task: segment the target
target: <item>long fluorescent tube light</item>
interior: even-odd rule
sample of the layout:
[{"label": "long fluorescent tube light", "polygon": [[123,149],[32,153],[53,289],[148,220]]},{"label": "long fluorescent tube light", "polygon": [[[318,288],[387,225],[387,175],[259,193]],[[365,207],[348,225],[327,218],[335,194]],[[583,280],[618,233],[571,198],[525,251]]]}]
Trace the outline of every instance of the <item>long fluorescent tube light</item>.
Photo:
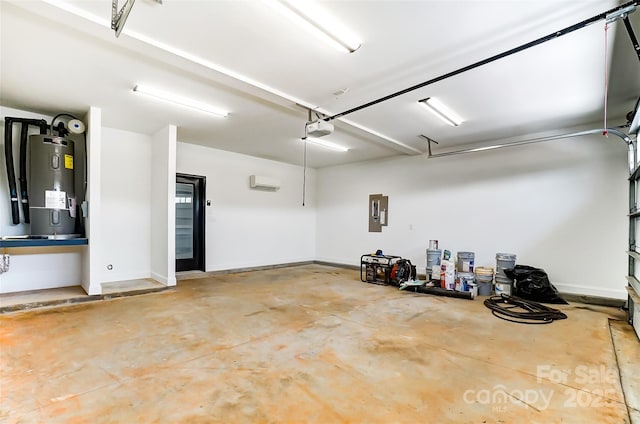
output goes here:
[{"label": "long fluorescent tube light", "polygon": [[464,122],[462,118],[438,100],[430,97],[420,100],[419,103],[424,106],[435,115],[448,124],[454,126],[459,126],[463,122]]},{"label": "long fluorescent tube light", "polygon": [[209,113],[217,116],[224,117],[228,116],[228,112],[216,108],[207,104],[194,100],[182,97],[160,90],[151,87],[140,85],[136,85],[132,91],[143,94],[165,101],[185,107],[200,111]]},{"label": "long fluorescent tube light", "polygon": [[[290,94],[256,80],[210,61],[202,57],[157,40],[139,32],[128,29],[124,29],[122,33],[141,42],[191,62],[255,87],[299,105],[306,109],[315,110],[327,116],[332,116],[333,112],[307,102]],[[40,0],[43,2],[106,28],[110,28],[110,21],[66,2],[59,0]],[[395,150],[415,154],[422,154],[423,152],[400,141],[341,116],[338,120],[382,139],[391,144]]]},{"label": "long fluorescent tube light", "polygon": [[316,36],[328,44],[341,51],[348,53],[354,52],[362,45],[357,36],[350,31],[324,10],[312,1],[306,0],[302,1],[298,0],[262,0],[267,4],[277,11]]},{"label": "long fluorescent tube light", "polygon": [[314,138],[308,137],[305,139],[300,139],[303,141],[331,150],[342,152],[348,152],[349,148],[325,140]]}]

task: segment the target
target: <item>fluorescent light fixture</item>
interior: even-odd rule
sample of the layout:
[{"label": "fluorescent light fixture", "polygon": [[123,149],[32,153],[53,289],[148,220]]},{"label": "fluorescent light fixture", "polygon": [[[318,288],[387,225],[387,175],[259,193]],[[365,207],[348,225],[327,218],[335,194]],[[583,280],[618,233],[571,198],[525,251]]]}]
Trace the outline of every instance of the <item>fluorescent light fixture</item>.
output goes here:
[{"label": "fluorescent light fixture", "polygon": [[262,0],[267,4],[277,11],[316,36],[317,37],[342,52],[351,53],[357,50],[362,45],[358,37],[331,16],[324,10],[312,1],[306,0]]},{"label": "fluorescent light fixture", "polygon": [[165,101],[185,107],[212,114],[217,116],[224,117],[228,116],[228,112],[220,110],[207,104],[194,100],[178,96],[174,94],[143,85],[136,85],[132,91],[143,94]]},{"label": "fluorescent light fixture", "polygon": [[305,139],[300,139],[303,141],[331,150],[342,152],[348,152],[349,148],[325,140],[314,138],[308,137]]},{"label": "fluorescent light fixture", "polygon": [[419,102],[435,115],[448,124],[454,126],[459,126],[463,122],[464,122],[462,118],[438,100],[430,97],[420,100]]},{"label": "fluorescent light fixture", "polygon": [[[294,104],[298,104],[307,109],[315,110],[327,116],[333,115],[334,113],[318,106],[307,102],[290,94],[222,66],[202,57],[157,40],[145,34],[129,29],[121,31],[127,36],[146,44],[191,62],[250,85],[287,100]],[[110,28],[110,21],[64,1],[60,0],[41,0],[43,2],[94,23],[105,28]],[[380,138],[394,145],[397,150],[415,154],[421,154],[421,151],[402,142],[346,118],[342,117],[337,119],[363,131]]]}]

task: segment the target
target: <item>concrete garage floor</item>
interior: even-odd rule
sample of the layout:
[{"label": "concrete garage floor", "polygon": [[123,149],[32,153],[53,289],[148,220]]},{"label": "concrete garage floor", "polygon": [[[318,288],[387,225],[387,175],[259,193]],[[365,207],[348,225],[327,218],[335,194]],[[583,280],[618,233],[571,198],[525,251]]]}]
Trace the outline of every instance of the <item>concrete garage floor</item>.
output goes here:
[{"label": "concrete garage floor", "polygon": [[[0,316],[0,368],[1,386],[0,423],[179,423],[238,422],[495,423],[623,423],[640,417],[638,400],[640,349],[630,326],[616,322],[614,341],[609,319],[622,320],[625,315],[616,309],[575,304],[561,307],[570,318],[547,325],[518,325],[494,318],[479,299],[471,301],[400,292],[394,288],[361,283],[357,271],[314,265],[223,275],[180,281],[176,290],[69,306],[10,313]],[[616,353],[624,353],[625,370],[619,371]],[[625,398],[623,383],[634,393]]]}]

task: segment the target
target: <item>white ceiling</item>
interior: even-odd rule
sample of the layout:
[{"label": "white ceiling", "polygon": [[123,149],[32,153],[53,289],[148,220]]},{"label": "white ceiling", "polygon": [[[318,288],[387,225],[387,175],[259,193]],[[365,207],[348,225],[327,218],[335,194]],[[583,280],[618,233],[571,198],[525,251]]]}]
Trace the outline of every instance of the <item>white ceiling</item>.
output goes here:
[{"label": "white ceiling", "polygon": [[[108,27],[111,11],[111,0],[64,2],[96,17],[102,25],[51,4],[57,1],[0,1],[0,104],[50,114],[64,111],[81,114],[91,105],[102,107],[104,126],[151,134],[169,123],[178,126],[178,140],[295,164],[303,164],[302,136],[308,112],[297,103],[335,114],[488,57],[576,23],[623,3],[616,1],[521,1],[455,1],[349,0],[321,2],[322,6],[362,38],[362,47],[351,55],[338,52],[289,22],[260,1],[212,1],[165,0],[162,6],[151,0],[137,0],[119,39]],[[403,154],[415,154],[427,150],[420,133],[440,142],[440,149],[598,122],[603,118],[605,56],[604,21],[571,34],[346,116],[346,122],[334,121],[338,130],[326,139],[352,148],[345,154],[309,146],[308,165],[320,167]],[[620,21],[609,29],[608,68],[610,75],[608,112],[610,125],[620,125],[640,94],[640,64]],[[138,96],[131,91],[136,84],[154,85],[231,111],[227,118],[216,118]],[[466,119],[460,127],[446,126],[419,106],[416,101],[426,97],[438,97]],[[640,37],[640,10],[629,17]],[[342,97],[331,94],[345,88],[349,89]]]}]

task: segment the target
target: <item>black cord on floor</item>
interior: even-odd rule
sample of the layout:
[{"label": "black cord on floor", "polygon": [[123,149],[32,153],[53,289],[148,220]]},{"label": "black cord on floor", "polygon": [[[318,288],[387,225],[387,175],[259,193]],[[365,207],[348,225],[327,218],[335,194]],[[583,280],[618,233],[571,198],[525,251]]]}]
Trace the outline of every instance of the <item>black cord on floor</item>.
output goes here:
[{"label": "black cord on floor", "polygon": [[501,319],[512,322],[526,324],[549,324],[555,320],[566,319],[567,315],[560,311],[546,306],[539,303],[502,294],[499,296],[492,296],[484,301],[484,305],[491,310],[493,315]]}]

